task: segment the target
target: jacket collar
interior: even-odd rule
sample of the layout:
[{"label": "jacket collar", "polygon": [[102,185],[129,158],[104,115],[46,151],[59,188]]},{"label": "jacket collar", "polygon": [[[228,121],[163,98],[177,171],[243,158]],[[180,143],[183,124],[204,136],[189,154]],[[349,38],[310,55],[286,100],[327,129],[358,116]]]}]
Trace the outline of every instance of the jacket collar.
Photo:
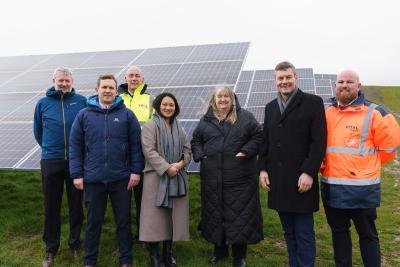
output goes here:
[{"label": "jacket collar", "polygon": [[[119,94],[126,93],[132,96],[134,95],[129,91],[127,82],[122,84],[120,84],[118,88],[118,92]],[[147,88],[147,84],[142,84],[135,90],[135,94],[144,94]]]},{"label": "jacket collar", "polygon": [[64,94],[63,95],[61,90],[56,90],[54,86],[52,87],[51,87],[46,91],[46,95],[47,97],[51,97],[59,99],[61,99],[61,95],[65,96],[63,97],[66,98],[75,95],[75,90],[73,87],[70,92]]},{"label": "jacket collar", "polygon": [[[349,105],[341,108],[344,108],[358,106],[365,103],[365,95],[360,90],[358,93],[358,97]],[[333,97],[329,99],[328,102],[329,103],[334,106],[337,107],[339,107],[338,101],[337,101],[336,97]]]},{"label": "jacket collar", "polygon": [[[99,102],[99,99],[97,94],[91,96],[87,99],[87,103],[88,107],[94,110],[100,111],[104,111]],[[121,108],[124,104],[123,105],[123,100],[118,94],[108,110],[110,111],[112,110]]]}]

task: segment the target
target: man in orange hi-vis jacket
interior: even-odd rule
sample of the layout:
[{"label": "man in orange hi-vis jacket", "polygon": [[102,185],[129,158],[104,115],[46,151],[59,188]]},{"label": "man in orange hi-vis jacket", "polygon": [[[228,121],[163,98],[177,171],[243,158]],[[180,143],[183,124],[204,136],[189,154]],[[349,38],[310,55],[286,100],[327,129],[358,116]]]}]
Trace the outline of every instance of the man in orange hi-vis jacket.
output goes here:
[{"label": "man in orange hi-vis jacket", "polygon": [[400,128],[395,118],[385,108],[370,102],[364,98],[364,94],[360,91],[361,85],[358,75],[354,71],[346,70],[338,75],[335,87],[336,97],[330,99],[330,106],[326,108],[327,131],[327,147],[324,161],[322,166],[321,193],[327,219],[332,232],[334,255],[336,266],[352,266],[352,248],[350,232],[350,220],[352,220],[358,233],[362,258],[365,266],[381,266],[381,261],[379,239],[375,224],[377,216],[376,209],[380,204],[380,192],[381,166],[395,157],[400,145]]}]

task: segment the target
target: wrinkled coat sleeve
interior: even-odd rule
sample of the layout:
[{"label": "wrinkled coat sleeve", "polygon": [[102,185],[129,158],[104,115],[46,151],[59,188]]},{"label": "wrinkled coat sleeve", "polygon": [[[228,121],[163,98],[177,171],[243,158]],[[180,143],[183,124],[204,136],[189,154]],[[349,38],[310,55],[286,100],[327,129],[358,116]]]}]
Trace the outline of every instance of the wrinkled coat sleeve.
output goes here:
[{"label": "wrinkled coat sleeve", "polygon": [[262,139],[262,143],[260,147],[259,154],[258,163],[258,167],[259,171],[265,170],[264,171],[268,170],[267,169],[266,166],[268,155],[269,140],[268,131],[268,122],[267,105],[265,108],[264,124],[263,127]]},{"label": "wrinkled coat sleeve", "polygon": [[41,146],[42,146],[42,133],[43,129],[42,124],[41,105],[40,102],[38,102],[35,108],[34,117],[34,125],[33,123],[34,136],[37,143]]},{"label": "wrinkled coat sleeve", "polygon": [[184,133],[184,141],[183,154],[183,158],[185,166],[189,164],[191,160],[191,153],[190,142],[188,137],[184,129],[182,127],[182,129]]},{"label": "wrinkled coat sleeve", "polygon": [[312,115],[311,128],[310,130],[311,132],[309,151],[307,157],[303,162],[300,168],[301,171],[306,173],[315,178],[316,175],[321,166],[321,163],[325,154],[327,141],[327,129],[326,122],[325,111],[322,98],[318,97],[312,105],[313,111]]},{"label": "wrinkled coat sleeve", "polygon": [[202,126],[203,126],[202,119],[198,124],[196,128],[193,133],[191,143],[191,148],[193,156],[193,160],[196,162],[199,162],[204,156],[202,135],[203,131]]},{"label": "wrinkled coat sleeve", "polygon": [[252,113],[248,112],[249,117],[249,121],[248,128],[247,130],[249,134],[249,138],[247,143],[241,148],[241,151],[245,153],[247,158],[248,157],[253,157],[257,155],[259,151],[259,148],[262,143],[263,138],[263,134],[261,126],[259,124]]},{"label": "wrinkled coat sleeve", "polygon": [[70,176],[72,179],[79,178],[84,178],[84,174],[83,165],[85,149],[85,140],[83,127],[84,111],[85,110],[81,110],[75,118],[72,126],[70,135],[69,140],[69,160]]},{"label": "wrinkled coat sleeve", "polygon": [[142,151],[141,140],[141,130],[140,125],[136,117],[133,112],[127,109],[127,111],[129,114],[129,136],[130,158],[130,163],[131,173],[140,174],[143,172],[144,166],[144,159]]},{"label": "wrinkled coat sleeve", "polygon": [[144,124],[142,131],[142,135],[141,137],[143,153],[146,160],[156,172],[160,176],[162,175],[169,169],[170,165],[159,153],[157,150],[157,127],[154,121],[151,120]]},{"label": "wrinkled coat sleeve", "polygon": [[375,117],[379,117],[374,120],[374,135],[373,139],[374,145],[378,150],[380,160],[383,165],[395,157],[398,150],[400,146],[400,128],[396,120],[393,115],[389,113],[385,114],[385,116],[381,117],[380,113]]}]

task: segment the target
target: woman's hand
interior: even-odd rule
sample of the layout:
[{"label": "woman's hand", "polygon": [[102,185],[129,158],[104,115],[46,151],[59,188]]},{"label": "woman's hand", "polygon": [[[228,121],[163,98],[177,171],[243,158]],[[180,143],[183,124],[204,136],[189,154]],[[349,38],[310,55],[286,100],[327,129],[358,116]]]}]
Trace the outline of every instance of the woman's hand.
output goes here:
[{"label": "woman's hand", "polygon": [[177,164],[175,163],[174,163],[168,168],[167,172],[166,170],[168,176],[173,177],[177,175],[179,171],[179,169],[173,164]]}]

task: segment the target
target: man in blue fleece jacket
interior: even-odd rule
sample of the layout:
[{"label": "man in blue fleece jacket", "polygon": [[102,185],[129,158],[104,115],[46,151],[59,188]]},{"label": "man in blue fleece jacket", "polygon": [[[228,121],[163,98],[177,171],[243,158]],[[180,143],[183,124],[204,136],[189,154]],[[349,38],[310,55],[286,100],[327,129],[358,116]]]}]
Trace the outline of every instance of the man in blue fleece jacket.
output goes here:
[{"label": "man in blue fleece jacket", "polygon": [[41,160],[42,184],[44,196],[45,215],[43,239],[46,245],[46,253],[42,265],[46,267],[51,265],[60,245],[61,211],[62,196],[64,190],[63,185],[65,181],[68,202],[69,212],[70,234],[68,242],[75,258],[79,258],[79,251],[81,244],[80,235],[83,219],[82,197],[83,197],[82,191],[76,190],[69,178],[68,140],[71,127],[74,120],[79,111],[86,106],[86,97],[75,93],[75,89],[72,87],[73,81],[72,72],[67,68],[59,67],[55,69],[53,76],[53,86],[47,90],[46,96],[39,100],[36,106],[34,116],[34,135],[37,142],[42,149]]},{"label": "man in blue fleece jacket", "polygon": [[132,188],[138,185],[140,181],[140,176],[144,167],[144,160],[142,152],[140,138],[141,130],[139,122],[133,112],[126,108],[121,97],[117,95],[117,81],[113,75],[103,75],[98,78],[96,90],[98,94],[91,97],[87,100],[88,107],[79,112],[73,124],[70,137],[70,169],[71,177],[76,188],[85,192],[85,204],[87,208],[87,222],[85,240],[85,253],[84,262],[85,266],[95,266],[97,262],[99,241],[107,203],[108,196],[110,197],[117,228],[117,241],[120,253],[119,262],[121,267],[131,267],[132,261],[131,203]]}]

